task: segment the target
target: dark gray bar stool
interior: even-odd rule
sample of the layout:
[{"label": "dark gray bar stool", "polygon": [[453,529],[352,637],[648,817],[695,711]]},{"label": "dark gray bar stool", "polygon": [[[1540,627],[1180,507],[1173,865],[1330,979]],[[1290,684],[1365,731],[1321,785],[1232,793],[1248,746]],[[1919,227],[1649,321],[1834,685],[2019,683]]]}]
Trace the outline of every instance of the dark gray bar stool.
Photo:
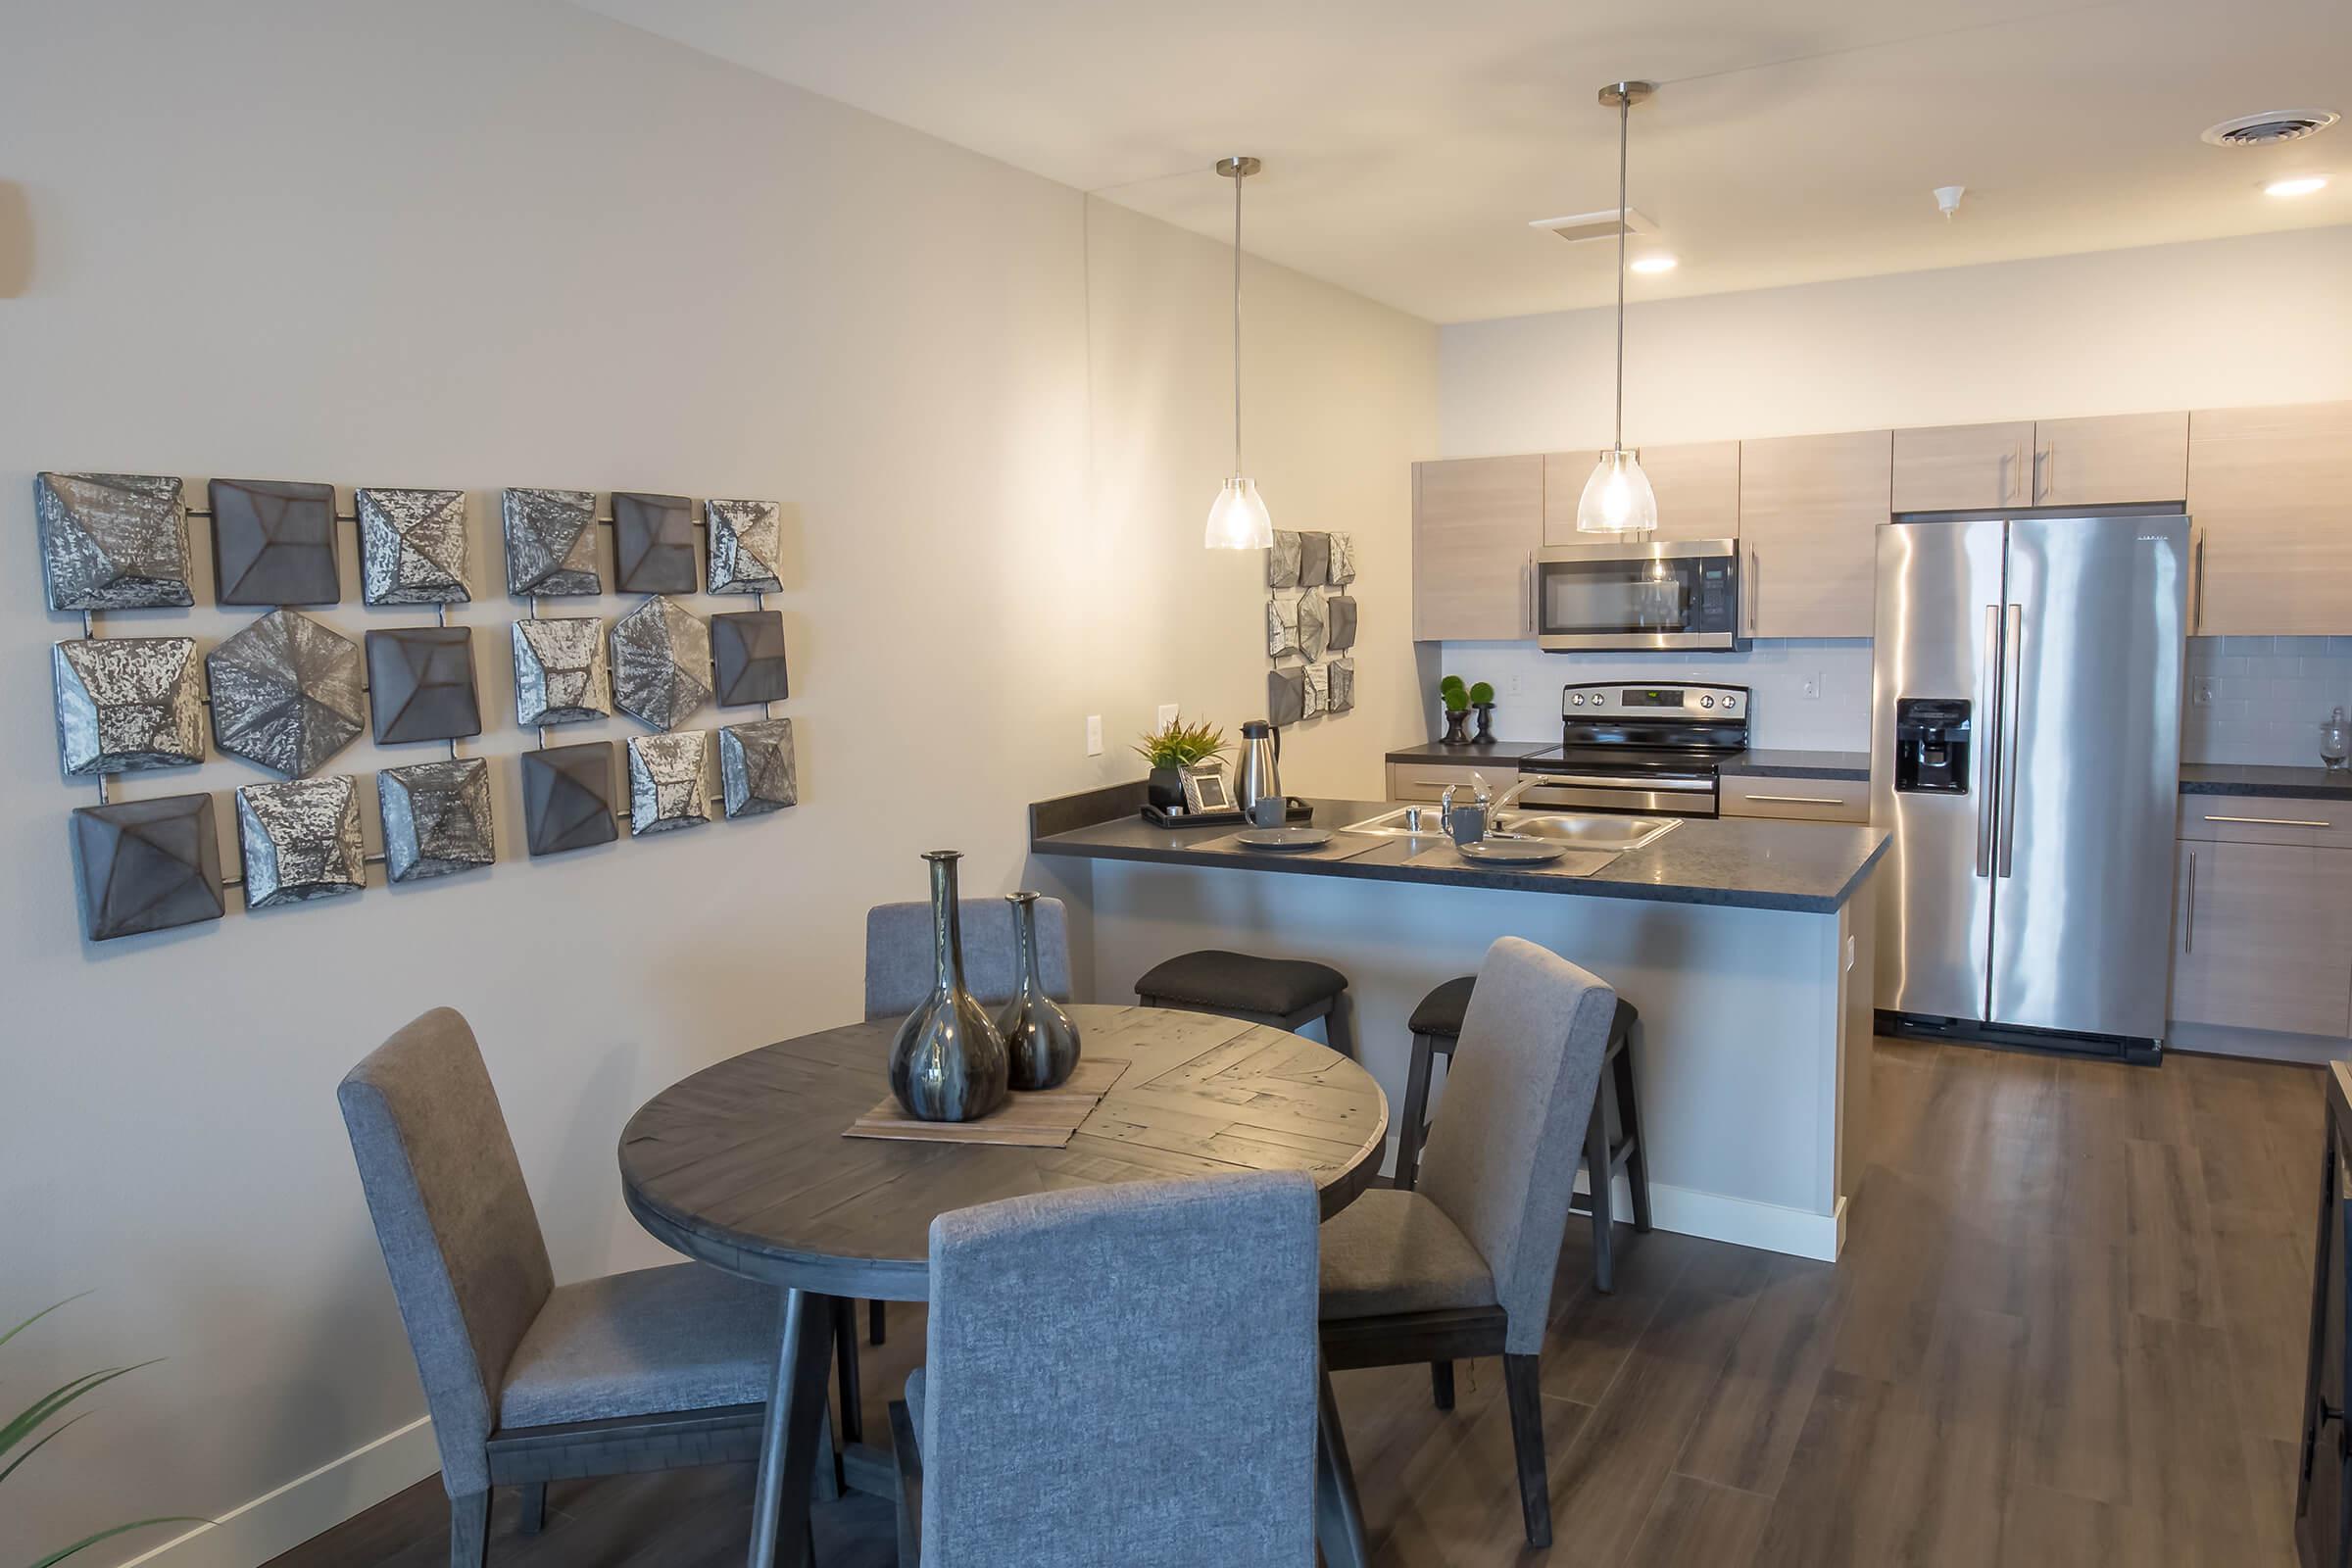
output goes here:
[{"label": "dark gray bar stool", "polygon": [[1328,965],[1307,960],[1278,959],[1218,950],[1202,950],[1178,956],[1154,966],[1135,983],[1140,1005],[1200,1010],[1295,1031],[1321,1018],[1328,1047],[1351,1059],[1355,1054],[1342,1004],[1348,989],[1347,976]]},{"label": "dark gray bar stool", "polygon": [[[1595,1288],[1603,1294],[1613,1293],[1612,1181],[1619,1169],[1629,1177],[1635,1230],[1645,1234],[1652,1228],[1645,1156],[1642,1142],[1629,1034],[1638,1017],[1637,1009],[1620,996],[1609,1029],[1604,1065],[1586,1137],[1585,1163],[1589,1178]],[[1407,1087],[1399,1115],[1400,1127],[1395,1186],[1411,1190],[1430,1124],[1427,1109],[1434,1058],[1443,1054],[1450,1065],[1476,977],[1464,976],[1441,984],[1425,996],[1407,1020],[1414,1039]]]}]

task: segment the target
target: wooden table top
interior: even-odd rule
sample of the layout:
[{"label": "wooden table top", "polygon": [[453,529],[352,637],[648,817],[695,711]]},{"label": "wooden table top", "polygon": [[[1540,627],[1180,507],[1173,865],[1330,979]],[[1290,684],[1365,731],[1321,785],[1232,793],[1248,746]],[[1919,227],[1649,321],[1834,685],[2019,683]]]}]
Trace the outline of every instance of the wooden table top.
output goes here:
[{"label": "wooden table top", "polygon": [[1130,1064],[1063,1150],[844,1138],[843,1130],[888,1094],[887,1059],[896,1020],[849,1025],[754,1050],[683,1079],[643,1105],[624,1128],[617,1151],[626,1202],[647,1230],[681,1252],[739,1274],[831,1295],[912,1300],[927,1298],[927,1228],[938,1213],[1009,1197],[1128,1181],[1267,1169],[1303,1168],[1318,1182],[1327,1218],[1367,1187],[1380,1166],[1390,1112],[1380,1087],[1359,1064],[1311,1040],[1271,1027],[1178,1009],[1072,1004],[1086,1056]]}]

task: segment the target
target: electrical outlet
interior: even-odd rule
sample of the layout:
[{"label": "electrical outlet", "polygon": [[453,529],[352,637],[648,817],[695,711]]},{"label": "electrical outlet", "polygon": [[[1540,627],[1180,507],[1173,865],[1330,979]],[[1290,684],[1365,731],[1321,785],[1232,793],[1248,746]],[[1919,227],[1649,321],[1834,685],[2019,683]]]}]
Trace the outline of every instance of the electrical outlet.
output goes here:
[{"label": "electrical outlet", "polygon": [[2192,680],[2192,706],[2211,706],[2216,697],[2213,677],[2200,675]]},{"label": "electrical outlet", "polygon": [[1509,676],[1507,688],[1508,694],[1515,697],[1523,694],[1523,676],[1515,672]]},{"label": "electrical outlet", "polygon": [[1164,730],[1177,721],[1179,716],[1179,705],[1171,703],[1159,705],[1156,710],[1155,729]]},{"label": "electrical outlet", "polygon": [[1825,676],[1820,672],[1806,674],[1802,683],[1801,696],[1804,701],[1815,701],[1821,698]]},{"label": "electrical outlet", "polygon": [[1102,722],[1101,714],[1089,714],[1086,720],[1086,756],[1097,757],[1103,754]]}]

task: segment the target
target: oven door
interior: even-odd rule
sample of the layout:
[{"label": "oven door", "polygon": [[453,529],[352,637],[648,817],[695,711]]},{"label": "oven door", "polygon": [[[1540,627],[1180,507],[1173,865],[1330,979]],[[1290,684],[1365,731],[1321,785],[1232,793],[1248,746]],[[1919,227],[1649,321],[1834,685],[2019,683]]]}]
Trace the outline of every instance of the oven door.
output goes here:
[{"label": "oven door", "polygon": [[1536,570],[1536,626],[1540,647],[1548,650],[1730,650],[1745,646],[1738,634],[1738,549],[1733,540],[1681,540],[1546,549],[1538,555]]}]

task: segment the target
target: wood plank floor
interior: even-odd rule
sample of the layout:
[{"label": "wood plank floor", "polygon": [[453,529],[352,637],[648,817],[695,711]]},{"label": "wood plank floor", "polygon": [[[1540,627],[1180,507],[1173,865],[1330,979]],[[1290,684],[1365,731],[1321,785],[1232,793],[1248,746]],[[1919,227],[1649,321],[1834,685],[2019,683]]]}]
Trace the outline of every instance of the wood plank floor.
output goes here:
[{"label": "wood plank floor", "polygon": [[[1351,1372],[1335,1378],[1378,1561],[1386,1565],[1885,1565],[2293,1564],[2290,1519],[2323,1105],[2317,1070],[2178,1055],[2158,1070],[1886,1040],[1876,1045],[1873,1154],[1854,1199],[1846,1256],[1836,1268],[1662,1233],[1622,1240],[1615,1296],[1589,1290],[1587,1235],[1572,1224],[1543,1373],[1557,1545],[1539,1554],[1521,1541],[1499,1362],[1464,1364],[1454,1412],[1434,1411],[1421,1370]],[[506,1496],[494,1517],[493,1568],[717,1568],[742,1561],[751,1494],[747,1466],[555,1486],[545,1534],[518,1538]],[[446,1561],[446,1506],[432,1479],[277,1560],[278,1568],[419,1568]],[[881,1501],[854,1498],[816,1509],[824,1568],[877,1568],[894,1560],[890,1516]],[[882,1404],[921,1350],[920,1309],[894,1306],[890,1346],[867,1353],[866,1430],[884,1432]]]}]

